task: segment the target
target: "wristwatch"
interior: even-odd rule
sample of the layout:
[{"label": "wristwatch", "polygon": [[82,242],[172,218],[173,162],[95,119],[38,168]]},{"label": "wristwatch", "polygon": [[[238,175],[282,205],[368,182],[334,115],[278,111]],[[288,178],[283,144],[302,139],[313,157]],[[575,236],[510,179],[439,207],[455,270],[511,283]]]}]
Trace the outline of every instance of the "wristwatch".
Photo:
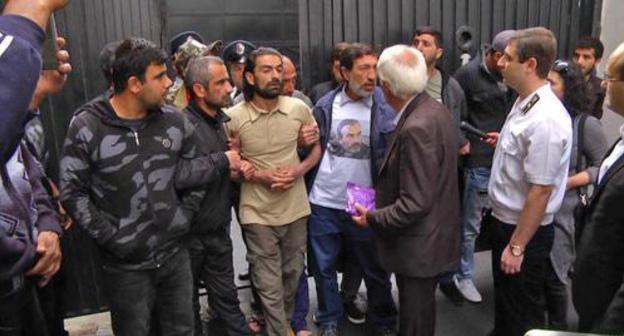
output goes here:
[{"label": "wristwatch", "polygon": [[512,255],[512,256],[516,257],[520,257],[521,256],[524,254],[524,248],[518,245],[515,245],[509,244],[509,248]]}]

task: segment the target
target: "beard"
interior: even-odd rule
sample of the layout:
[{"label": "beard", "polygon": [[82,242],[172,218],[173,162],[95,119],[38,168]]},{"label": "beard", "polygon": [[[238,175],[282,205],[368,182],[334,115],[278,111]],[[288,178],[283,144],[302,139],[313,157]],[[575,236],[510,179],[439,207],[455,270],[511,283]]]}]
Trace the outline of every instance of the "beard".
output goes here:
[{"label": "beard", "polygon": [[349,89],[355,93],[360,97],[365,98],[372,96],[374,92],[374,90],[370,91],[365,90],[362,85],[359,84],[351,81],[348,82],[349,88]]},{"label": "beard", "polygon": [[[271,81],[264,87],[255,86],[253,91],[261,97],[267,99],[275,99],[281,94],[283,86],[283,82],[281,81]],[[270,87],[271,84],[276,85],[274,84],[278,84],[277,88],[276,86]]]},{"label": "beard", "polygon": [[215,99],[210,99],[210,97],[205,97],[204,100],[208,107],[218,110],[227,107],[231,106],[233,101],[229,94],[227,94],[219,100]]}]

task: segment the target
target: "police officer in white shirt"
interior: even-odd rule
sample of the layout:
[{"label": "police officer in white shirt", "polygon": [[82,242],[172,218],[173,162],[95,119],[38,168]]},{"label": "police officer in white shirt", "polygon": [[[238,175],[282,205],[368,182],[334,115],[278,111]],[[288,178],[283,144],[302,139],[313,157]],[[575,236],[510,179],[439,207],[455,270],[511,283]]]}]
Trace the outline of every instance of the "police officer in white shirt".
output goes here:
[{"label": "police officer in white shirt", "polygon": [[489,188],[492,213],[486,217],[492,228],[492,263],[495,287],[495,328],[492,334],[508,336],[522,335],[530,329],[544,326],[543,286],[554,235],[552,221],[564,197],[572,139],[571,118],[558,98],[554,95],[546,78],[556,56],[557,43],[552,31],[540,27],[518,30],[510,40],[499,63],[506,84],[516,90],[519,96],[508,116],[500,134],[490,133],[487,142],[496,145]]}]

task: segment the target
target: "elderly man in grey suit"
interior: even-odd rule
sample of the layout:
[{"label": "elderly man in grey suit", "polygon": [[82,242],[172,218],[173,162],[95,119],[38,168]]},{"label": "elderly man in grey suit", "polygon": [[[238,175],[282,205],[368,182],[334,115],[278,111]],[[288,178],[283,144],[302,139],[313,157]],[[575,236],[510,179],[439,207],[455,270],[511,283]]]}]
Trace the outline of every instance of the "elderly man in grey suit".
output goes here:
[{"label": "elderly man in grey suit", "polygon": [[434,335],[435,323],[435,291],[439,274],[457,268],[460,255],[460,217],[458,184],[456,172],[457,160],[457,132],[450,113],[443,106],[424,92],[427,81],[425,60],[419,50],[403,45],[396,45],[385,50],[380,56],[377,69],[382,89],[388,103],[398,112],[395,119],[396,132],[380,169],[376,185],[376,210],[371,210],[356,204],[359,214],[353,218],[357,225],[364,226],[371,225],[376,233],[380,263],[389,272],[395,273],[399,290],[400,314],[400,335]]}]

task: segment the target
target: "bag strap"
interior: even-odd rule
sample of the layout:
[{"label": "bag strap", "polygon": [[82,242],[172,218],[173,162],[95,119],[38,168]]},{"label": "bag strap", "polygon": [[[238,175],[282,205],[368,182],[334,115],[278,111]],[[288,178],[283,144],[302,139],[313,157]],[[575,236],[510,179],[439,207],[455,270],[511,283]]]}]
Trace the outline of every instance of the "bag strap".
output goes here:
[{"label": "bag strap", "polygon": [[[584,113],[582,113],[578,116],[577,131],[577,144],[576,167],[576,173],[580,172],[584,169],[583,160],[584,135],[585,122],[588,116]],[[578,190],[579,197],[584,198],[587,194],[587,187],[580,187],[576,189]]]}]

